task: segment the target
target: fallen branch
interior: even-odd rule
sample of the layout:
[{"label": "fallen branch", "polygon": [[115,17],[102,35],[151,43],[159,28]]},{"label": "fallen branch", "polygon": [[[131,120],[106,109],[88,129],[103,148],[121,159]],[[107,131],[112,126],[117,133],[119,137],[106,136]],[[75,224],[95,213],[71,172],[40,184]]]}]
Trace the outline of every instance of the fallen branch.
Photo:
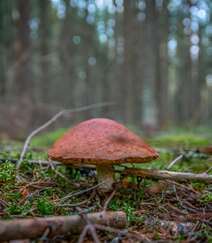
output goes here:
[{"label": "fallen branch", "polygon": [[[22,219],[4,220],[0,220],[0,240],[30,239],[36,238],[42,236],[46,229],[50,227],[50,232],[48,237],[52,237],[58,235],[72,234],[76,234],[82,232],[83,228],[85,227],[86,223],[79,214],[72,216],[60,216],[41,218]],[[126,214],[120,210],[116,212],[108,212],[103,215],[102,212],[98,213],[92,213],[87,215],[88,220],[93,224],[107,225],[111,227],[120,228],[124,228],[127,223]]]},{"label": "fallen branch", "polygon": [[132,168],[124,170],[121,173],[125,175],[132,175],[139,176],[144,178],[159,179],[166,179],[179,181],[194,180],[210,183],[212,183],[212,175],[211,175],[204,173],[197,174],[193,173],[183,172],[178,172],[163,170],[144,169],[130,169]]},{"label": "fallen branch", "polygon": [[102,102],[104,103],[99,103],[86,106],[74,109],[71,109],[63,110],[54,115],[52,118],[42,125],[30,133],[25,141],[20,157],[19,161],[17,163],[16,168],[18,172],[26,152],[29,146],[31,139],[37,134],[49,126],[53,123],[60,117],[64,115],[67,115],[71,113],[79,112],[95,108],[103,107],[106,106],[114,104],[110,102]]},{"label": "fallen branch", "polygon": [[[33,160],[27,159],[27,162],[31,164],[48,165],[59,166],[63,166],[65,165],[60,162],[52,160],[41,160],[43,159]],[[0,163],[4,163],[9,162],[16,164],[19,160],[18,159],[14,159],[14,158],[9,157],[7,158],[0,158]],[[83,165],[73,165],[75,164],[71,165],[71,167],[76,168],[80,168],[95,169],[95,166],[93,165],[86,165],[86,164],[82,166]]]}]

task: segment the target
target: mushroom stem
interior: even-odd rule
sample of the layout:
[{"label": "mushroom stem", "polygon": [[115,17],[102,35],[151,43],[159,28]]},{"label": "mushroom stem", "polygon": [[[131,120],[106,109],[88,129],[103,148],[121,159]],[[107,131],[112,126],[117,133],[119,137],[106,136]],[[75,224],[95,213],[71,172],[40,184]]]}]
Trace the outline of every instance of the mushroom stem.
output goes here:
[{"label": "mushroom stem", "polygon": [[97,165],[96,168],[97,172],[97,176],[98,180],[99,183],[104,182],[104,183],[99,186],[100,191],[107,192],[112,190],[112,186],[114,182],[114,171],[112,165]]}]

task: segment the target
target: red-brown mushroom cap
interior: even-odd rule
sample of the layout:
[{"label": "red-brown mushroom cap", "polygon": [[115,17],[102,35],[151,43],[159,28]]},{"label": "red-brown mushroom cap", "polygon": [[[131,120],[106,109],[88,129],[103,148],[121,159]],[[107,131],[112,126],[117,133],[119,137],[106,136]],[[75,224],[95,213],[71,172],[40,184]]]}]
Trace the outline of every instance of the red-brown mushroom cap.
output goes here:
[{"label": "red-brown mushroom cap", "polygon": [[108,164],[118,164],[131,162],[134,163],[141,163],[150,161],[157,158],[158,156],[157,152],[143,141],[143,140],[118,122],[108,119],[100,118],[84,121],[72,128],[59,139],[48,152],[49,157],[52,159],[63,162],[67,164],[93,164],[97,165]]}]

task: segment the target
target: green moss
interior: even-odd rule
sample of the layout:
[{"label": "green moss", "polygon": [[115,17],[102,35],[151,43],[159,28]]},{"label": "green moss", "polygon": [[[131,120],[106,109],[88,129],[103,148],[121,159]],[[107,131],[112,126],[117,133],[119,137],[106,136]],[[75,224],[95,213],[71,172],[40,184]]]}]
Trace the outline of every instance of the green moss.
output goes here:
[{"label": "green moss", "polygon": [[37,206],[36,204],[38,212],[43,215],[53,215],[54,213],[55,207],[53,203],[45,197],[41,198],[40,197],[37,201]]},{"label": "green moss", "polygon": [[203,191],[207,186],[205,183],[201,182],[191,182],[192,187],[196,190],[201,191]]},{"label": "green moss", "polygon": [[197,147],[209,145],[211,140],[209,137],[196,134],[192,133],[184,132],[180,132],[178,133],[167,133],[159,135],[151,139],[150,142],[153,145],[157,147],[164,146],[168,146],[168,147],[172,146],[185,147]]},{"label": "green moss", "polygon": [[205,204],[212,203],[212,192],[208,192],[206,193],[205,193],[201,196],[200,201]]},{"label": "green moss", "polygon": [[139,208],[140,202],[142,202],[144,198],[144,192],[145,188],[149,186],[151,182],[149,181],[151,180],[144,180],[143,179],[142,184],[139,189],[120,189],[118,193],[117,191],[118,196],[112,200],[111,201],[109,205],[109,208],[116,211],[119,210],[124,210],[127,215],[127,219],[129,223],[135,223],[138,219],[140,223],[144,219],[135,215],[135,211]]},{"label": "green moss", "polygon": [[20,215],[24,216],[24,215],[28,214],[28,213],[31,209],[31,204],[29,203],[23,204],[25,205],[20,205],[14,202],[13,202],[9,204],[5,211],[7,212],[8,216],[16,215]]},{"label": "green moss", "polygon": [[14,202],[18,202],[18,201],[21,197],[21,196],[20,192],[16,191],[8,191],[10,192],[6,193],[6,199],[13,202],[16,201]]},{"label": "green moss", "polygon": [[14,180],[15,176],[15,165],[9,162],[4,163],[0,164],[0,180],[1,184],[2,182],[6,182]]}]

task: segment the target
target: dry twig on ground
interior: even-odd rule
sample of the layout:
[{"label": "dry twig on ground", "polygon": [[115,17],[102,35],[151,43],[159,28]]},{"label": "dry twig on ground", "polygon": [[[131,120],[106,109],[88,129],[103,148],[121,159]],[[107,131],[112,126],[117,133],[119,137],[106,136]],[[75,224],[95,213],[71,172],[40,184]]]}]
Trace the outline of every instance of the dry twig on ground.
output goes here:
[{"label": "dry twig on ground", "polygon": [[132,175],[139,176],[143,178],[162,179],[166,179],[179,181],[194,180],[201,181],[207,183],[212,183],[212,175],[211,175],[204,173],[197,174],[193,173],[185,172],[178,172],[163,170],[144,169],[134,169],[130,168],[123,171],[122,170],[122,174],[127,175]]},{"label": "dry twig on ground", "polygon": [[173,166],[184,157],[183,156],[182,154],[177,157],[172,161],[170,163],[167,167],[167,170],[171,169],[172,165]]},{"label": "dry twig on ground", "polygon": [[[94,243],[100,243],[100,241],[97,235],[96,229],[93,224],[89,219],[86,214],[82,212],[80,208],[77,208],[80,214],[80,215],[82,218],[86,223],[86,224],[81,234],[80,235],[78,242],[78,243],[82,243],[84,242],[84,238],[89,231],[94,241]],[[104,217],[105,217],[105,215],[101,215]]]},{"label": "dry twig on ground", "polygon": [[[42,236],[44,231],[49,227],[51,228],[51,232],[48,237],[52,237],[58,235],[73,234],[82,232],[83,228],[85,227],[86,223],[82,217],[78,215],[72,216],[60,216],[41,218],[22,219],[6,220],[0,220],[0,240],[27,239],[31,239],[36,238]],[[127,222],[125,213],[121,211],[115,212],[107,212],[107,214],[97,213],[86,214],[88,219],[92,224],[99,224],[108,225],[112,227],[120,228],[124,228]]]},{"label": "dry twig on ground", "polygon": [[88,192],[93,190],[97,188],[101,185],[105,183],[104,181],[102,182],[101,182],[91,187],[75,192],[72,192],[67,195],[60,200],[61,203],[65,202],[66,200],[71,198],[72,197],[80,195]]}]

